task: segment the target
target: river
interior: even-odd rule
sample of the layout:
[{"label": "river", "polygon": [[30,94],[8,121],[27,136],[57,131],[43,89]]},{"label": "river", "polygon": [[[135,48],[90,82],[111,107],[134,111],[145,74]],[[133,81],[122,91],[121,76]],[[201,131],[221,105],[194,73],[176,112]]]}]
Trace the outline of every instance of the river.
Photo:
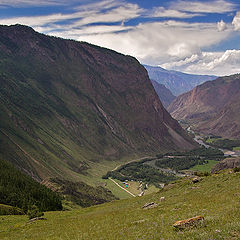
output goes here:
[{"label": "river", "polygon": [[[224,156],[240,156],[240,151],[232,151],[225,149],[217,148],[224,153]],[[200,144],[201,145],[207,148],[211,147],[213,146],[207,145],[207,144],[203,142],[202,137],[198,135],[195,135],[195,136],[194,140]]]}]

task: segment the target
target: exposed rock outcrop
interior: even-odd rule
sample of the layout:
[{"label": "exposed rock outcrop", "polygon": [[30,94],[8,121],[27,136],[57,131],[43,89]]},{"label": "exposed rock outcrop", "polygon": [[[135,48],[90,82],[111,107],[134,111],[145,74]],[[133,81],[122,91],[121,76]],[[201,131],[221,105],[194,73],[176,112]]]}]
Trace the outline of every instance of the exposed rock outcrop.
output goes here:
[{"label": "exposed rock outcrop", "polygon": [[240,157],[236,158],[228,158],[223,160],[216,165],[211,169],[211,173],[215,173],[225,169],[233,169],[237,167],[240,167]]}]

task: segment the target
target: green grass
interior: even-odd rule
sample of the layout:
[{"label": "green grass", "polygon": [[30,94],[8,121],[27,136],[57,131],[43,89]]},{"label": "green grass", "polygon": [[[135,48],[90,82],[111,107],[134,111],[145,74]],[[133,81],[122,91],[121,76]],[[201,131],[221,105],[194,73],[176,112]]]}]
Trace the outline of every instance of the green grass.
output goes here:
[{"label": "green grass", "polygon": [[15,207],[7,205],[1,204],[0,205],[0,215],[23,215],[24,213],[22,209]]},{"label": "green grass", "polygon": [[234,147],[233,150],[236,151],[240,151],[240,147]]},{"label": "green grass", "polygon": [[115,184],[109,179],[105,180],[102,181],[104,181],[106,185],[105,187],[109,189],[114,195],[120,199],[123,199],[132,198],[132,196],[122,189]]},{"label": "green grass", "polygon": [[206,143],[212,143],[220,138],[214,139],[216,138],[208,138],[206,141]]},{"label": "green grass", "polygon": [[[190,179],[184,179],[179,181],[165,189],[157,193],[139,197],[117,201],[101,205],[75,211],[57,212],[49,212],[45,213],[46,220],[33,222],[29,224],[26,216],[3,216],[0,225],[0,240],[19,240],[23,239],[48,240],[58,239],[71,240],[88,239],[95,240],[112,240],[116,239],[121,240],[151,239],[174,240],[202,240],[211,239],[220,240],[224,239],[229,240],[238,240],[240,237],[240,206],[239,202],[240,196],[240,173],[227,174],[222,174],[205,177],[202,181],[193,185]],[[187,229],[182,231],[175,231],[172,226],[176,221],[196,216],[203,215],[205,219],[205,226]],[[157,207],[149,210],[143,210],[142,206],[149,202],[159,203]],[[166,201],[160,202],[160,197],[165,197]]]},{"label": "green grass", "polygon": [[213,167],[218,163],[220,162],[218,161],[212,160],[208,160],[208,163],[203,165],[196,165],[188,170],[196,171],[205,172],[210,172],[212,168]]}]

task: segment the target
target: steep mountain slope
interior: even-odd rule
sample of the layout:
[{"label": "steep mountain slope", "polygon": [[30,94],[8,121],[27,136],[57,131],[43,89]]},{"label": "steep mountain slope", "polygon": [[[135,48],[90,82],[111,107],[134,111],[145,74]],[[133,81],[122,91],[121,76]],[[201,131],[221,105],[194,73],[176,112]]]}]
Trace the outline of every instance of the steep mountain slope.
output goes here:
[{"label": "steep mountain slope", "polygon": [[195,88],[191,91],[176,98],[168,108],[172,115],[177,119],[183,119],[187,120],[194,125],[197,130],[201,132],[208,133],[225,137],[240,138],[240,74],[224,77],[222,77],[210,82],[207,82]]},{"label": "steep mountain slope", "polygon": [[156,67],[144,65],[148,72],[150,79],[152,79],[156,81],[161,84],[165,85],[173,94],[173,95],[177,96],[183,93],[187,92],[191,90],[196,86],[207,81],[213,80],[217,78],[216,76],[202,75],[198,75],[188,74],[176,71],[169,71],[164,69],[160,67]]},{"label": "steep mountain slope", "polygon": [[46,36],[36,32],[31,28],[19,25],[12,26],[0,26],[0,141],[0,157],[11,162],[39,181],[51,177],[58,177],[73,180],[89,179],[100,175],[107,170],[107,166],[113,159],[117,160],[135,155],[136,156],[182,148],[192,148],[193,144],[179,125],[163,107],[157,95],[154,91],[145,69],[132,57],[122,55],[110,50],[84,43]]},{"label": "steep mountain slope", "polygon": [[167,108],[170,104],[176,97],[172,94],[170,90],[166,88],[163,84],[160,84],[154,80],[151,80],[152,83],[154,88],[160,99],[164,107]]}]

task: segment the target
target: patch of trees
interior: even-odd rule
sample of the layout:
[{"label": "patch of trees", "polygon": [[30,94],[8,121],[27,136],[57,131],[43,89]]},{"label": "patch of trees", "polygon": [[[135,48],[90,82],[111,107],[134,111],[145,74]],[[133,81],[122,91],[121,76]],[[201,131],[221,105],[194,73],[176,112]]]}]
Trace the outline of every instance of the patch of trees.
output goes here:
[{"label": "patch of trees", "polygon": [[175,156],[172,158],[162,158],[155,162],[155,166],[162,168],[169,168],[177,171],[181,170],[188,169],[196,165],[203,165],[208,163],[208,160],[215,160],[219,161],[223,159],[224,159],[224,153],[218,149],[201,147],[201,148],[194,149],[189,151],[181,152],[166,153],[165,156]]},{"label": "patch of trees", "polygon": [[[128,181],[132,180],[137,181],[141,181],[147,183],[153,184],[157,186],[161,181],[161,183],[165,183],[170,182],[176,180],[175,176],[171,174],[166,174],[148,165],[142,164],[147,161],[141,161],[139,162],[135,162],[124,165],[120,168],[115,171],[111,171],[102,177],[106,179],[110,177],[122,181],[128,180]],[[150,161],[150,159],[147,160]]]},{"label": "patch of trees", "polygon": [[208,160],[204,158],[203,159],[199,157],[195,157],[187,156],[189,157],[185,157],[177,158],[179,157],[169,158],[164,158],[157,161],[155,163],[156,166],[162,168],[168,168],[172,169],[176,171],[187,169],[188,169],[196,165],[200,165],[207,164],[208,162]]},{"label": "patch of trees", "polygon": [[210,142],[208,142],[206,143],[214,147],[218,148],[227,149],[232,151],[234,147],[240,147],[240,140],[236,140],[224,139],[217,139]]},{"label": "patch of trees", "polygon": [[44,186],[34,180],[30,177],[22,173],[9,163],[0,159],[0,203],[8,205],[22,209],[25,213],[35,205],[41,211],[48,211],[61,210],[62,208],[61,197],[56,193]]},{"label": "patch of trees", "polygon": [[206,157],[210,157],[215,159],[218,158],[222,158],[224,157],[224,153],[218,149],[214,148],[209,148],[202,147],[188,151],[182,152],[174,152],[165,154],[165,156],[193,156]]}]

